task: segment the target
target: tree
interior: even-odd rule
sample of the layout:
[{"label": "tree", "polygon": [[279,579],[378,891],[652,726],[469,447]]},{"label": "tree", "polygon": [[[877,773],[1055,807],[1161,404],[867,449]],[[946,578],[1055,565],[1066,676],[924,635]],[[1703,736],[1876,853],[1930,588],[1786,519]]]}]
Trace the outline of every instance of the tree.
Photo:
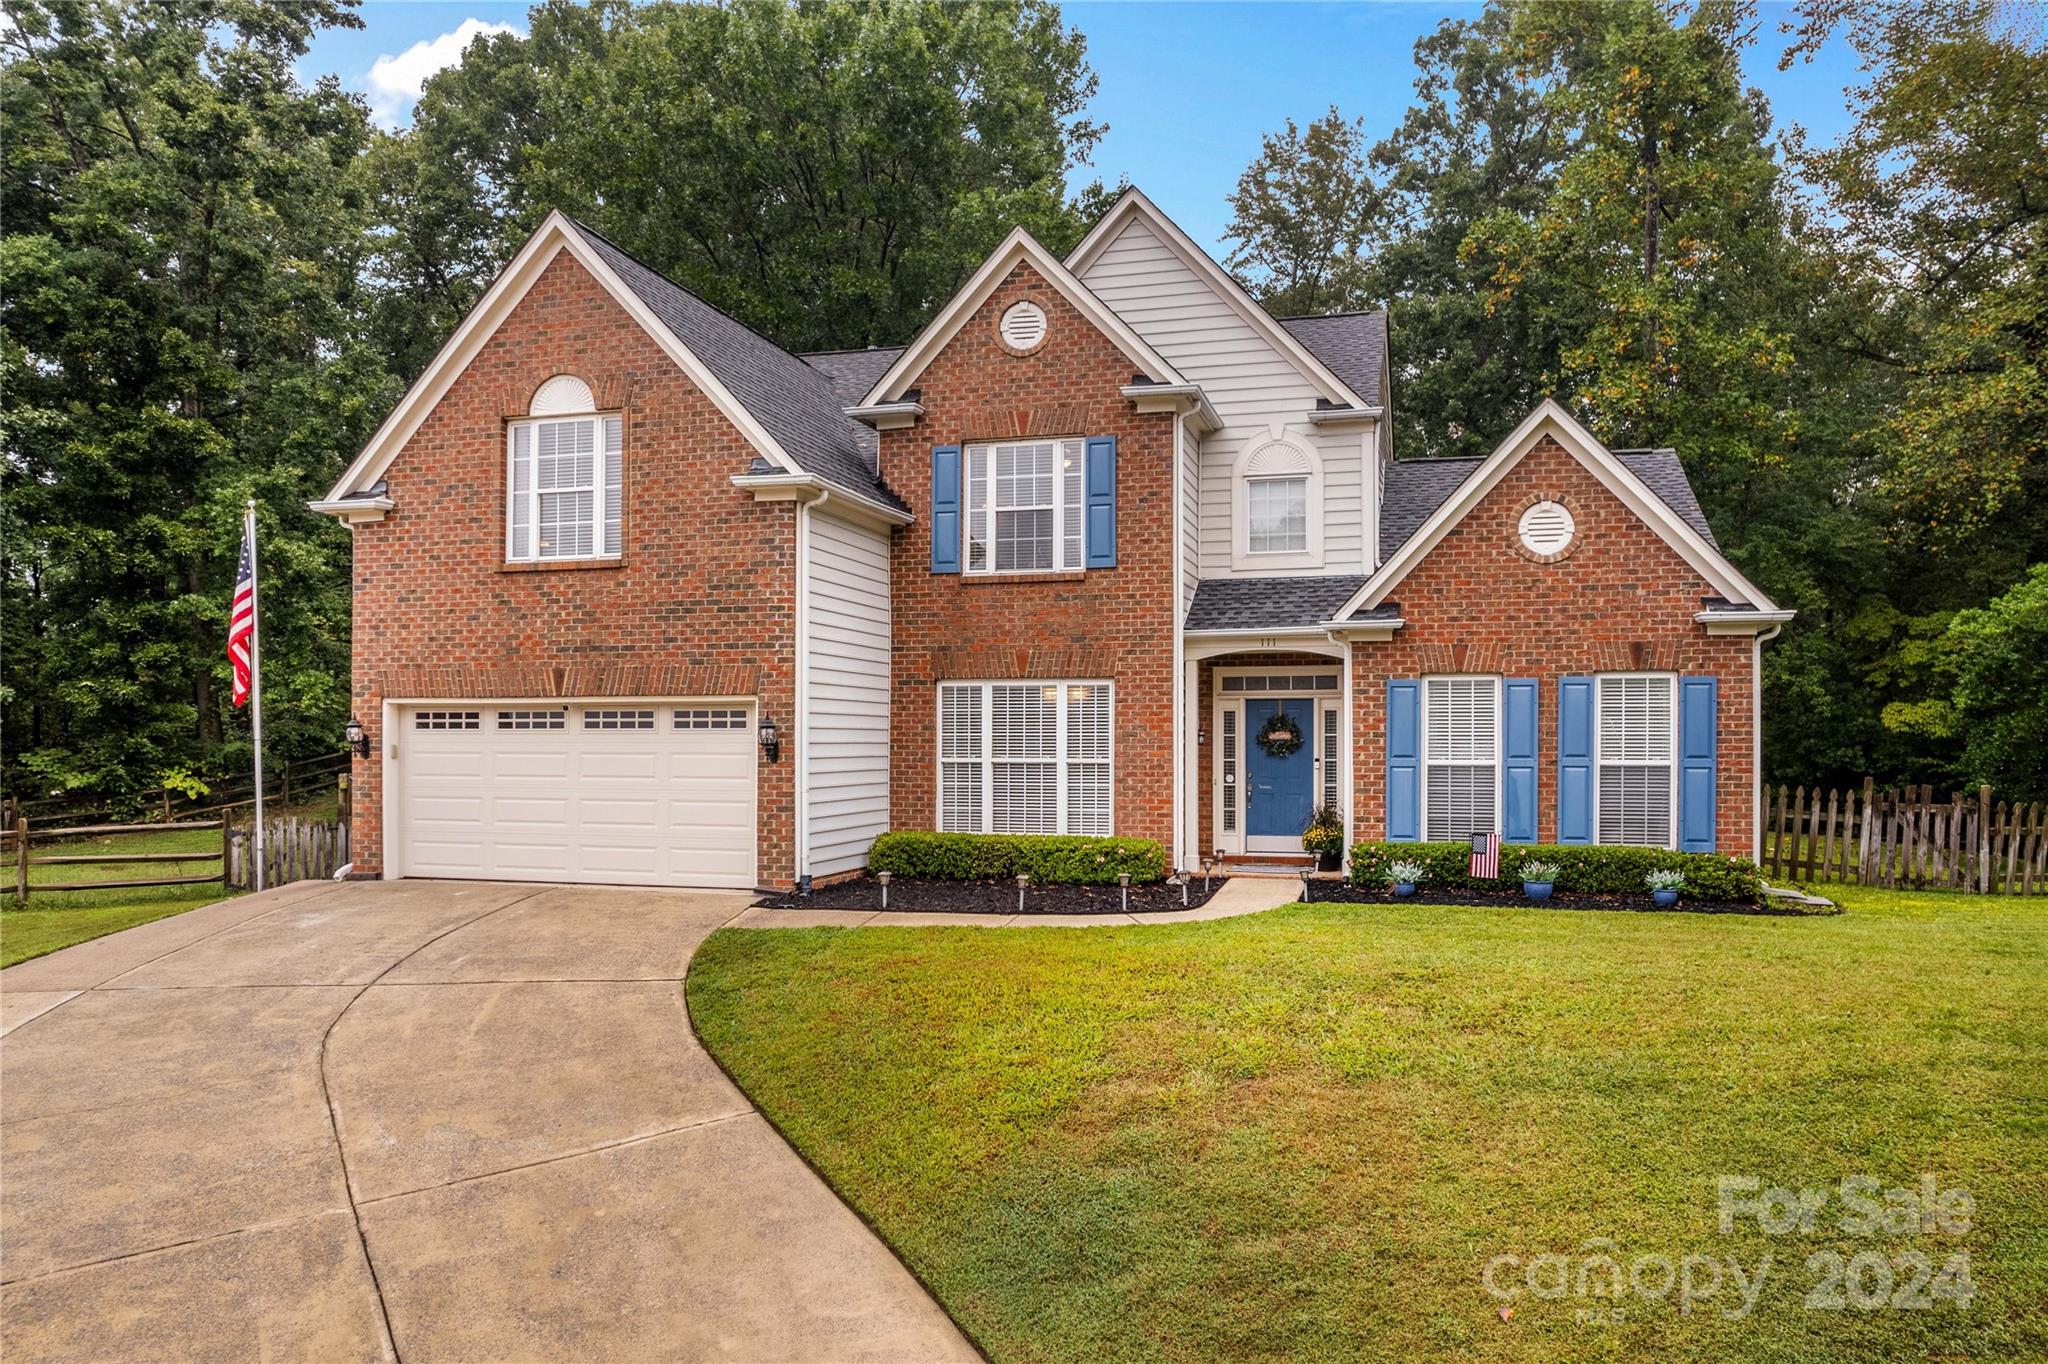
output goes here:
[{"label": "tree", "polygon": [[1277,316],[1329,313],[1368,305],[1361,248],[1371,228],[1379,200],[1366,168],[1367,141],[1362,120],[1346,121],[1335,105],[1303,131],[1289,118],[1283,133],[1264,135],[1260,153],[1244,171],[1229,201],[1235,214],[1223,237],[1234,243],[1224,263],[1241,276],[1264,307]]},{"label": "tree", "polygon": [[8,394],[0,441],[4,519],[6,746],[9,784],[116,794],[147,788],[170,766],[221,768],[247,754],[246,741],[226,723],[224,635],[244,498],[256,497],[266,535],[265,655],[270,743],[284,755],[330,751],[347,708],[347,534],[305,511],[395,396],[379,359],[355,333],[367,202],[353,169],[369,137],[365,111],[330,79],[305,89],[291,71],[316,27],[355,20],[330,0],[187,0],[137,7],[104,1],[7,0],[0,85],[0,377]]},{"label": "tree", "polygon": [[1415,44],[1415,98],[1398,129],[1374,148],[1370,159],[1386,188],[1365,290],[1388,303],[1394,365],[1396,449],[1409,456],[1481,456],[1549,391],[1561,342],[1546,320],[1544,280],[1527,280],[1505,297],[1492,284],[1500,263],[1470,240],[1476,224],[1494,214],[1533,223],[1545,208],[1572,143],[1571,124],[1522,69],[1510,32],[1510,10],[1495,4],[1475,19],[1446,21]]},{"label": "tree", "polygon": [[553,0],[532,11],[530,35],[478,38],[459,65],[433,77],[386,170],[399,223],[378,257],[383,280],[422,282],[431,322],[459,315],[501,258],[553,207],[574,213],[689,288],[792,350],[894,343],[914,334],[1011,227],[1023,224],[1057,250],[1076,241],[1085,224],[1065,198],[1065,181],[1103,131],[1081,115],[1096,86],[1081,39],[1044,0],[1006,0],[982,5],[821,3],[799,5],[753,0],[727,6],[604,3],[589,9]]}]

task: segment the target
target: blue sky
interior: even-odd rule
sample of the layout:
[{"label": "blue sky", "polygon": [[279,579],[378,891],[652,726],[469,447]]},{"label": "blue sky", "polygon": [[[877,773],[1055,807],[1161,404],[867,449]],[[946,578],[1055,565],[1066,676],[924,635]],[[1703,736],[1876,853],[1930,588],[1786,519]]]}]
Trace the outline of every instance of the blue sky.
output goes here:
[{"label": "blue sky", "polygon": [[[1266,133],[1290,117],[1305,123],[1334,103],[1349,116],[1362,116],[1375,139],[1397,126],[1412,96],[1414,42],[1445,18],[1474,16],[1479,5],[1373,0],[1344,3],[1069,2],[1064,16],[1084,33],[1101,86],[1089,114],[1110,127],[1088,172],[1111,182],[1128,175],[1199,241],[1215,244],[1230,214],[1225,199]],[[402,126],[421,78],[458,56],[467,34],[487,25],[525,30],[526,4],[479,0],[369,0],[361,8],[364,30],[324,32],[299,66],[303,76],[336,73],[347,88],[363,94],[386,125]],[[1769,96],[1779,126],[1797,121],[1821,141],[1831,140],[1849,124],[1844,89],[1858,80],[1855,58],[1838,39],[1815,62],[1781,73],[1775,67],[1783,42],[1775,29],[1790,7],[1766,3],[1759,44],[1748,53],[1747,76]]]}]

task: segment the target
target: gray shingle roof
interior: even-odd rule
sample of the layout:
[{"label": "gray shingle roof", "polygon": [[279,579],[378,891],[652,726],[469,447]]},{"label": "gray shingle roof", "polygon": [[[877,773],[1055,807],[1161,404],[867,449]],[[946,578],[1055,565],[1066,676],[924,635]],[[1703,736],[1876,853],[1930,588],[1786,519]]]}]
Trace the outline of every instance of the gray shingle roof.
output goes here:
[{"label": "gray shingle roof", "polygon": [[905,347],[895,346],[799,354],[799,358],[828,377],[842,406],[858,405],[880,378],[902,353]]},{"label": "gray shingle roof", "polygon": [[1664,449],[1618,450],[1612,452],[1633,473],[1674,510],[1687,525],[1718,550],[1719,546],[1701,508],[1675,450]]},{"label": "gray shingle roof", "polygon": [[1185,622],[1187,630],[1216,630],[1277,628],[1325,623],[1367,580],[1361,575],[1325,576],[1209,579],[1199,583]]},{"label": "gray shingle roof", "polygon": [[789,353],[645,265],[589,227],[570,221],[621,279],[734,396],[800,468],[838,486],[902,509],[905,505],[876,478],[876,433],[845,415],[831,376]]},{"label": "gray shingle roof", "polygon": [[[1380,539],[1382,560],[1392,556],[1483,462],[1480,458],[1396,460],[1388,468],[1381,514]],[[1617,458],[1676,512],[1681,519],[1715,548],[1719,547],[1675,452],[1670,449],[1613,451]]]},{"label": "gray shingle roof", "polygon": [[1380,391],[1381,372],[1387,356],[1387,317],[1383,311],[1279,319],[1283,327],[1367,404],[1384,405],[1385,397]]},{"label": "gray shingle roof", "polygon": [[1391,557],[1484,461],[1479,458],[1396,460],[1387,467],[1380,519],[1380,551],[1382,562]]}]

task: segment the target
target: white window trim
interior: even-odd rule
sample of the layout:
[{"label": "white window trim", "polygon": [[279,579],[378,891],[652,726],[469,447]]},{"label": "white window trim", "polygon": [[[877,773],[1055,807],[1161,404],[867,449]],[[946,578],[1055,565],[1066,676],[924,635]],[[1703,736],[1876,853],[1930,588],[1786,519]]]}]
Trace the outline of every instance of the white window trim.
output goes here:
[{"label": "white window trim", "polygon": [[1109,727],[1107,832],[1099,836],[1115,837],[1117,800],[1117,691],[1113,680],[1098,678],[1037,679],[1033,678],[946,679],[934,687],[934,783],[933,830],[944,831],[944,790],[944,701],[947,688],[972,686],[980,689],[981,757],[971,760],[981,766],[980,830],[955,832],[994,833],[994,710],[992,689],[997,686],[1057,687],[1060,692],[1055,732],[1055,834],[1069,833],[1068,688],[1077,686],[1104,687],[1108,689]]},{"label": "white window trim", "polygon": [[[975,442],[963,446],[960,485],[962,506],[960,563],[962,573],[969,576],[1018,576],[1085,571],[1088,557],[1086,538],[1086,480],[1087,438],[1072,435]],[[1053,568],[996,569],[995,517],[1000,509],[996,500],[996,477],[993,451],[1000,446],[1035,446],[1050,443],[1055,447],[1053,466]],[[1067,479],[1064,447],[1070,444],[1079,447],[1078,466],[1072,479],[1081,489],[1081,538],[1078,561],[1071,565],[1061,565],[1067,541]],[[974,459],[978,453],[988,459],[988,505],[979,511],[972,505]],[[984,538],[988,548],[987,567],[973,567],[972,552],[977,514],[985,518]]]},{"label": "white window trim", "polygon": [[[623,414],[617,411],[548,414],[508,421],[505,433],[505,561],[511,563],[589,562],[595,560],[617,560],[623,556],[624,529],[622,520],[620,550],[614,553],[605,551],[605,529],[610,508],[607,500],[604,425],[609,419],[621,422],[621,500],[624,495]],[[586,555],[541,555],[538,551],[540,536],[540,494],[538,471],[538,428],[544,424],[594,422],[593,553]],[[516,433],[523,428],[532,432],[534,474],[524,495],[528,502],[529,551],[523,555],[514,553],[514,503],[516,479]]]},{"label": "white window trim", "polygon": [[[1673,672],[1647,671],[1643,672],[1611,672],[1594,674],[1593,747],[1590,820],[1592,842],[1598,846],[1661,846],[1669,851],[1678,848],[1680,762],[1678,750],[1680,740],[1679,675]],[[1661,845],[1605,844],[1601,841],[1600,798],[1601,776],[1604,760],[1601,748],[1603,691],[1602,681],[1609,679],[1667,679],[1670,684],[1671,712],[1671,747],[1667,762],[1670,774],[1669,824],[1667,841]]]},{"label": "white window trim", "polygon": [[[1233,856],[1249,853],[1244,804],[1240,790],[1236,829],[1225,829],[1226,777],[1222,737],[1225,711],[1237,709],[1236,781],[1227,785],[1242,788],[1248,747],[1255,739],[1246,727],[1241,705],[1247,700],[1300,699],[1312,702],[1313,716],[1315,803],[1320,804],[1330,776],[1324,770],[1322,727],[1330,710],[1337,712],[1340,805],[1347,804],[1344,729],[1348,724],[1344,690],[1346,659],[1330,656],[1313,665],[1219,666],[1212,669],[1210,731],[1213,739],[1210,764],[1211,846]],[[1223,678],[1307,674],[1338,674],[1337,686],[1326,689],[1260,689],[1224,692]]]},{"label": "white window trim", "polygon": [[1429,780],[1432,763],[1429,754],[1429,683],[1433,681],[1489,681],[1494,687],[1494,728],[1495,742],[1492,761],[1495,774],[1493,785],[1494,802],[1493,823],[1495,833],[1502,832],[1504,775],[1504,693],[1502,676],[1490,674],[1439,674],[1424,674],[1421,680],[1418,713],[1418,833],[1421,841],[1457,841],[1449,838],[1433,839],[1429,823]]},{"label": "white window trim", "polygon": [[[1322,567],[1325,561],[1324,540],[1324,462],[1312,441],[1276,431],[1248,439],[1233,462],[1231,484],[1231,551],[1233,568],[1251,572]],[[1251,526],[1250,491],[1253,482],[1294,478],[1306,478],[1306,549],[1254,552],[1250,547]]]}]

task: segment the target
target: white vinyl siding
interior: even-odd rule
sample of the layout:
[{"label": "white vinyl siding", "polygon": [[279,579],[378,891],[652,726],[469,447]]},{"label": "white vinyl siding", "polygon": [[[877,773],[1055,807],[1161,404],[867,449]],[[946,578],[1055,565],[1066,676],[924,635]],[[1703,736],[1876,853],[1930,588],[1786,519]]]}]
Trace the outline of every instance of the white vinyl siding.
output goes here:
[{"label": "white vinyl siding", "polygon": [[1033,834],[1107,835],[1112,832],[1113,703],[1107,682],[943,683],[939,690],[939,827],[945,831]]},{"label": "white vinyl siding", "polygon": [[1424,679],[1423,712],[1425,841],[1466,839],[1474,834],[1495,832],[1498,822],[1500,691],[1498,678],[1433,677]]},{"label": "white vinyl siding", "polygon": [[1675,679],[1667,675],[1601,675],[1597,680],[1596,759],[1597,816],[1596,843],[1674,848],[1676,696]]},{"label": "white vinyl siding", "polygon": [[807,872],[825,875],[864,867],[872,841],[889,827],[889,737],[891,669],[891,607],[888,534],[814,512],[808,517],[805,742],[801,759],[807,766]]},{"label": "white vinyl siding", "polygon": [[967,573],[1074,571],[1083,568],[1083,509],[1085,441],[1070,439],[975,445],[966,450],[968,492]]},{"label": "white vinyl siding", "polygon": [[622,421],[615,415],[513,422],[508,433],[508,496],[507,559],[513,561],[618,557],[621,551],[622,463]]},{"label": "white vinyl siding", "polygon": [[[1206,579],[1234,574],[1350,573],[1365,572],[1363,523],[1365,458],[1363,437],[1356,430],[1323,432],[1310,429],[1302,419],[1322,395],[1275,346],[1263,337],[1142,222],[1133,220],[1090,263],[1082,281],[1191,382],[1199,383],[1224,425],[1201,440],[1198,456],[1199,572]],[[1244,490],[1232,477],[1239,456],[1250,444],[1270,439],[1275,427],[1286,428],[1289,438],[1313,447],[1322,465],[1322,564],[1308,567],[1233,568],[1233,534]]]}]

